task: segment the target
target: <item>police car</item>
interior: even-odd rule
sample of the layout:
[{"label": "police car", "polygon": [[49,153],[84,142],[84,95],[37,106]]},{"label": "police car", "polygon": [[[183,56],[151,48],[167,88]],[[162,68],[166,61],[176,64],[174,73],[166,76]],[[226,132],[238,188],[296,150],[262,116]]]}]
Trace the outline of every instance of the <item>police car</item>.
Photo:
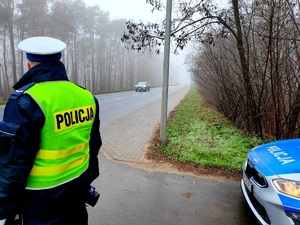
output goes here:
[{"label": "police car", "polygon": [[272,142],[258,146],[248,153],[247,159],[243,166],[243,177],[241,181],[241,186],[242,192],[250,208],[258,220],[263,225],[300,225],[300,139],[292,139],[286,140]]}]

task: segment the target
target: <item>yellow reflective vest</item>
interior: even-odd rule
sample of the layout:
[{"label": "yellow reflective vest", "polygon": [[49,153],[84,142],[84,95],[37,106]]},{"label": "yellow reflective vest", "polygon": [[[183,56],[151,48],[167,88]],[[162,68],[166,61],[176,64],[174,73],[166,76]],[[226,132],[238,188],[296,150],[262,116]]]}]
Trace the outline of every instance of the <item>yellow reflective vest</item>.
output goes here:
[{"label": "yellow reflective vest", "polygon": [[69,81],[51,81],[38,83],[23,92],[28,94],[37,102],[44,114],[45,118],[45,123],[41,132],[40,148],[37,154],[32,168],[28,178],[27,189],[47,189],[61,185],[78,177],[85,172],[89,164],[89,143],[92,126],[96,112],[96,107],[93,95],[88,91]]}]

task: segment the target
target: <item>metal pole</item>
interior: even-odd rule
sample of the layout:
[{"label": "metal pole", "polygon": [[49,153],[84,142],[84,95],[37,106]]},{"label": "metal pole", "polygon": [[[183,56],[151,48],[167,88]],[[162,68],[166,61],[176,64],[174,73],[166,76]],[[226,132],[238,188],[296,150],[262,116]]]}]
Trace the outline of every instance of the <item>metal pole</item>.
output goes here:
[{"label": "metal pole", "polygon": [[172,0],[167,0],[166,18],[165,37],[164,56],[163,71],[162,92],[161,116],[160,133],[160,138],[161,144],[165,145],[166,143],[166,129],[167,125],[168,107],[168,92],[169,72],[170,51],[170,43],[171,23],[172,4]]}]

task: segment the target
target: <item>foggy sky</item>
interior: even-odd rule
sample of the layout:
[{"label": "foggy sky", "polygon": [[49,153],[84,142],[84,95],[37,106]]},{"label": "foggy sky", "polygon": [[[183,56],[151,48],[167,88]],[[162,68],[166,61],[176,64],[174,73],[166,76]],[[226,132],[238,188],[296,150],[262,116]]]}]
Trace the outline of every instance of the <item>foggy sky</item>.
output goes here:
[{"label": "foggy sky", "polygon": [[157,11],[153,13],[151,11],[152,7],[150,4],[146,4],[146,0],[84,0],[85,3],[89,6],[99,5],[100,9],[105,12],[107,12],[108,11],[110,15],[110,19],[132,19],[138,21],[140,20],[145,21],[149,21],[153,22],[156,21],[164,16],[165,16],[165,12],[157,12]]},{"label": "foggy sky", "polygon": [[[89,6],[99,5],[100,9],[105,12],[109,12],[110,19],[132,19],[136,21],[141,20],[145,22],[156,22],[161,21],[166,17],[166,12],[161,12],[155,11],[153,14],[151,11],[152,7],[150,4],[146,4],[146,0],[83,0]],[[171,46],[170,63],[170,83],[173,82],[177,83],[187,79],[188,80],[190,79],[187,70],[187,66],[183,65],[185,59],[186,51],[181,51],[179,55],[172,54],[172,48]],[[163,53],[163,48],[161,50]]]}]

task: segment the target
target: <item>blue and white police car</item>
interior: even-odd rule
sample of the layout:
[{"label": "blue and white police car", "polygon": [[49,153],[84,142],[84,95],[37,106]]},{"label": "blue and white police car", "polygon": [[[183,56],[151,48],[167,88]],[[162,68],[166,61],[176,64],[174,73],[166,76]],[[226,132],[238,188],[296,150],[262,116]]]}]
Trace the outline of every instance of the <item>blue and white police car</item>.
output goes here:
[{"label": "blue and white police car", "polygon": [[247,159],[243,166],[243,177],[241,181],[241,186],[242,192],[250,208],[258,220],[263,225],[300,225],[300,139],[292,139],[286,140],[272,142],[256,147],[249,152]]}]

